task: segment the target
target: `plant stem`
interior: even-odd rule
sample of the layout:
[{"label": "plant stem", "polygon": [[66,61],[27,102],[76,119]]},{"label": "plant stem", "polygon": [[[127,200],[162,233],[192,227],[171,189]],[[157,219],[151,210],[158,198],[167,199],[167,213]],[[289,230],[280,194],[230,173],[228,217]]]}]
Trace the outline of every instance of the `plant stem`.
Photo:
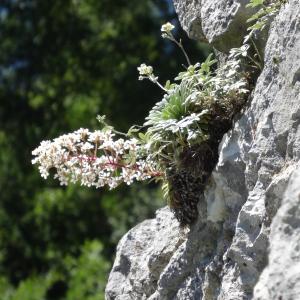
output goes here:
[{"label": "plant stem", "polygon": [[128,137],[128,134],[118,131],[113,128],[112,131],[117,134],[120,135],[125,136],[123,137]]},{"label": "plant stem", "polygon": [[171,41],[172,41],[180,48],[184,55],[188,64],[189,67],[191,64],[190,60],[182,44],[181,38],[179,42],[176,40],[172,34],[171,34],[169,35],[168,36]]},{"label": "plant stem", "polygon": [[158,82],[157,77],[153,76],[155,75],[150,75],[148,78],[148,79],[159,86],[164,92],[169,93],[169,91],[167,90]]},{"label": "plant stem", "polygon": [[258,49],[252,37],[250,37],[250,39],[252,43],[259,58],[260,62],[262,62],[262,57],[261,57]]},{"label": "plant stem", "polygon": [[168,89],[167,91],[157,80],[156,83],[163,91],[164,91],[168,93]]},{"label": "plant stem", "polygon": [[[112,167],[116,169],[120,168],[124,168],[132,170],[138,170],[139,168],[138,164],[128,165],[109,160],[109,162],[100,164],[99,165],[103,167]],[[81,161],[79,162],[86,161],[91,163],[93,162],[98,158],[95,156],[90,156],[80,155],[76,157]],[[156,177],[163,176],[163,172],[162,172],[155,170],[148,169],[145,173],[152,177]]]},{"label": "plant stem", "polygon": [[262,70],[262,68],[261,64],[254,59],[249,55],[246,56],[261,70]]}]

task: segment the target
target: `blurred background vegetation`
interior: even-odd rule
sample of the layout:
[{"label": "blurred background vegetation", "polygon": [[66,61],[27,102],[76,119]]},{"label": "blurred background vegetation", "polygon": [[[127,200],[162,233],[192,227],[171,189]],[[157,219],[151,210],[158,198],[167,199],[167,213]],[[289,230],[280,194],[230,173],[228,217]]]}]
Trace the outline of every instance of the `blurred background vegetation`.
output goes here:
[{"label": "blurred background vegetation", "polygon": [[[143,62],[152,65],[161,82],[174,77],[182,67],[184,58],[178,49],[160,37],[160,26],[167,21],[178,24],[172,3],[166,0],[14,0],[1,0],[0,5],[0,149],[0,299],[5,300],[39,300],[46,299],[87,300],[104,299],[104,289],[115,251],[116,243],[125,232],[139,222],[154,215],[154,211],[164,204],[157,186],[138,184],[113,191],[88,189],[79,186],[61,187],[54,181],[41,179],[37,169],[31,165],[31,151],[44,139],[51,139],[61,134],[83,127],[97,130],[96,114],[105,114],[110,122],[120,130],[126,130],[133,124],[141,124],[152,105],[162,97],[161,92],[149,82],[138,82],[137,66]],[[182,37],[193,62],[200,61],[208,54],[209,49],[188,40],[179,27],[175,35]]]}]

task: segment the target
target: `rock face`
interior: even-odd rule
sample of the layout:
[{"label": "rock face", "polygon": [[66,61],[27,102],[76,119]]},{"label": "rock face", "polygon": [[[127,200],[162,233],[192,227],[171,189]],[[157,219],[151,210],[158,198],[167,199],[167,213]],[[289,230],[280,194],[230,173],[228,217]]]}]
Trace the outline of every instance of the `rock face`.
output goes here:
[{"label": "rock face", "polygon": [[[106,300],[146,299],[167,300],[213,299],[224,300],[254,299],[258,300],[283,299],[300,299],[300,36],[300,0],[291,0],[285,4],[272,22],[265,46],[265,55],[264,66],[247,106],[237,119],[232,130],[225,135],[219,149],[220,157],[199,207],[200,215],[197,222],[188,230],[180,229],[171,212],[166,208],[158,211],[155,219],[145,221],[134,228],[123,237],[118,246],[116,260],[110,275],[106,291]],[[183,27],[194,38],[207,40],[221,51],[225,51],[242,40],[245,30],[245,22],[250,12],[245,9],[245,4],[249,1],[227,0],[174,0]]]},{"label": "rock face", "polygon": [[220,51],[226,51],[233,47],[238,47],[246,33],[247,29],[246,20],[254,13],[253,9],[247,8],[245,7],[250,1],[246,0],[173,0],[178,16],[183,28],[188,34],[190,38],[206,41],[215,46]]},{"label": "rock face", "polygon": [[292,175],[283,198],[282,204],[273,220],[269,237],[270,243],[270,249],[268,258],[269,262],[268,266],[264,270],[259,281],[255,287],[254,294],[256,299],[266,300],[271,299],[299,299],[300,291],[300,204],[300,170],[298,169]]}]

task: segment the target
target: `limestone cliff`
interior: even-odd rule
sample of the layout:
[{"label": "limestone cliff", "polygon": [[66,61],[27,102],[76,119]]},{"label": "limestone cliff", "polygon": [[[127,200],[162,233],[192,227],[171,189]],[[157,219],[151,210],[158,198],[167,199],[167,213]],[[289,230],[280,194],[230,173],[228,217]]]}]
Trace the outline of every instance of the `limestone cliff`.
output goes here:
[{"label": "limestone cliff", "polygon": [[[198,221],[188,230],[180,229],[177,222],[167,207],[158,211],[155,219],[145,221],[128,232],[119,243],[115,262],[110,275],[106,290],[106,300],[173,299],[217,299],[221,300],[258,299],[264,300],[279,299],[300,299],[300,82],[300,0],[289,0],[272,21],[267,36],[260,39],[260,46],[264,52],[264,67],[257,81],[247,105],[237,118],[231,131],[225,135],[219,149],[219,160],[208,184],[203,199],[198,205],[199,215]],[[191,37],[209,42],[220,52],[225,52],[232,47],[239,46],[246,31],[246,20],[253,12],[245,7],[247,0],[173,0],[183,27]]]}]

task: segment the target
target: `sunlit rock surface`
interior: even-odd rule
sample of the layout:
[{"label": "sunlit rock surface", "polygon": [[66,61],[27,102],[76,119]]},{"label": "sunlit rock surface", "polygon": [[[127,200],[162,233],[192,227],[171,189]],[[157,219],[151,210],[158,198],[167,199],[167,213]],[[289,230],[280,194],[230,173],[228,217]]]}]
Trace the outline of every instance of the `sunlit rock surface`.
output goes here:
[{"label": "sunlit rock surface", "polygon": [[246,20],[254,13],[254,10],[245,6],[250,2],[247,0],[174,0],[174,5],[183,28],[188,34],[190,38],[198,40],[207,41],[221,51],[226,51],[233,47],[238,47],[246,34],[247,28]]}]

